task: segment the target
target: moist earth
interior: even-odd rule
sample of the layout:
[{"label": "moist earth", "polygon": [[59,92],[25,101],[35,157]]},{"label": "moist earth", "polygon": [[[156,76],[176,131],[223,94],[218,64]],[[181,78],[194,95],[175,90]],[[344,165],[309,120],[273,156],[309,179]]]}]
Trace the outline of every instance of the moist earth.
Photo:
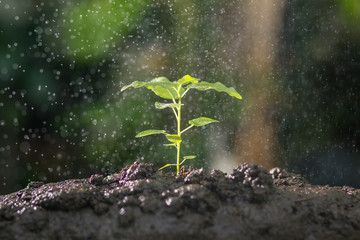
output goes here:
[{"label": "moist earth", "polygon": [[130,166],[113,175],[105,176],[96,174],[87,179],[75,179],[54,183],[31,182],[25,189],[11,194],[0,196],[0,239],[154,239],[158,240],[167,239],[307,239],[360,239],[360,190],[350,187],[336,187],[311,185],[299,176],[278,168],[269,171],[256,165],[243,164],[236,168],[228,175],[218,170],[214,170],[207,174],[202,168],[177,175],[158,172],[153,164],[135,162]]}]

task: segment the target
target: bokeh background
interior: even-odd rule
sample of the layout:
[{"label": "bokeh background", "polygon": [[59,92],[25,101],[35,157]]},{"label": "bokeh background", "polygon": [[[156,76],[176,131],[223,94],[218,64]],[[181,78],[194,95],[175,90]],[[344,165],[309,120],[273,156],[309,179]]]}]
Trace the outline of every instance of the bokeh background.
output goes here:
[{"label": "bokeh background", "polygon": [[175,152],[161,145],[167,141],[161,136],[134,139],[135,133],[149,128],[173,130],[175,125],[171,110],[155,110],[153,103],[159,99],[147,89],[136,89],[120,92],[121,87],[135,80],[150,80],[161,75],[175,81],[186,74],[211,82],[219,81],[228,86],[234,86],[243,97],[241,102],[217,92],[189,92],[185,99],[184,120],[205,116],[221,120],[220,124],[194,129],[187,133],[183,149],[184,153],[199,156],[194,160],[188,160],[191,167],[219,168],[227,172],[242,162],[258,163],[269,169],[278,166],[307,177],[312,183],[319,184],[360,186],[360,108],[360,2],[356,0],[256,0],[205,0],[46,0],[0,0],[0,195],[23,189],[29,181],[51,182],[65,179],[89,177],[93,173],[112,174],[133,161],[152,162],[158,167],[175,161]]}]

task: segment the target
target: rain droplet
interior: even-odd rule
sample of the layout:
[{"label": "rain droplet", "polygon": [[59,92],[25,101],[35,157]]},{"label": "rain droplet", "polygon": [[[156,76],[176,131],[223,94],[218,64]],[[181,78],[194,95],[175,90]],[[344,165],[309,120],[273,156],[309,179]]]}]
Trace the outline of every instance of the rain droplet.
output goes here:
[{"label": "rain droplet", "polygon": [[23,152],[24,152],[24,153],[29,151],[31,147],[29,142],[25,141],[23,142],[21,142],[19,146],[20,151]]}]

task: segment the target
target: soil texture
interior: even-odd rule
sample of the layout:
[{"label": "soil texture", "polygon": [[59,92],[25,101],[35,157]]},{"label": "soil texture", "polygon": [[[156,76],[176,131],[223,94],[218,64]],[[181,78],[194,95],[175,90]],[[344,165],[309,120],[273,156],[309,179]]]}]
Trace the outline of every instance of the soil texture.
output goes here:
[{"label": "soil texture", "polygon": [[278,168],[274,168],[269,172],[260,166],[244,164],[234,169],[232,174],[226,174],[218,170],[207,173],[202,169],[182,173],[177,176],[160,172],[151,164],[136,162],[116,174],[105,176],[95,174],[87,179],[76,179],[53,183],[32,182],[24,189],[11,194],[0,196],[0,239],[110,239],[154,239],[158,240],[179,239],[294,239],[360,239],[360,190],[346,186],[342,187],[317,186],[309,184],[301,177]]}]

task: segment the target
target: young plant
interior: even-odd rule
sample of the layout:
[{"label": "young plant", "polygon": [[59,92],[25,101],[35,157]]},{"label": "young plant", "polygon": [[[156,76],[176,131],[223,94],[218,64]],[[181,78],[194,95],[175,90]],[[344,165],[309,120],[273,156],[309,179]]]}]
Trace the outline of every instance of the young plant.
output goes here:
[{"label": "young plant", "polygon": [[171,166],[176,166],[178,175],[180,167],[185,161],[197,157],[195,156],[183,156],[181,159],[181,152],[180,152],[183,133],[195,126],[198,127],[204,126],[211,123],[219,122],[220,121],[205,117],[196,118],[189,121],[189,126],[182,130],[181,126],[182,109],[183,105],[182,100],[189,90],[193,89],[202,91],[209,90],[215,90],[219,92],[225,92],[230,96],[238,99],[242,99],[239,93],[232,87],[228,88],[219,82],[211,83],[194,78],[189,75],[186,75],[179,80],[171,82],[166,77],[159,77],[147,82],[135,81],[121,89],[121,92],[131,87],[136,88],[144,87],[153,91],[158,96],[164,99],[172,100],[172,102],[155,102],[155,108],[160,109],[171,108],[177,121],[177,132],[174,134],[170,134],[163,130],[156,130],[152,129],[140,132],[136,136],[137,138],[155,134],[164,134],[169,143],[163,145],[177,148],[177,157],[176,164],[167,164],[159,169],[162,169]]}]

